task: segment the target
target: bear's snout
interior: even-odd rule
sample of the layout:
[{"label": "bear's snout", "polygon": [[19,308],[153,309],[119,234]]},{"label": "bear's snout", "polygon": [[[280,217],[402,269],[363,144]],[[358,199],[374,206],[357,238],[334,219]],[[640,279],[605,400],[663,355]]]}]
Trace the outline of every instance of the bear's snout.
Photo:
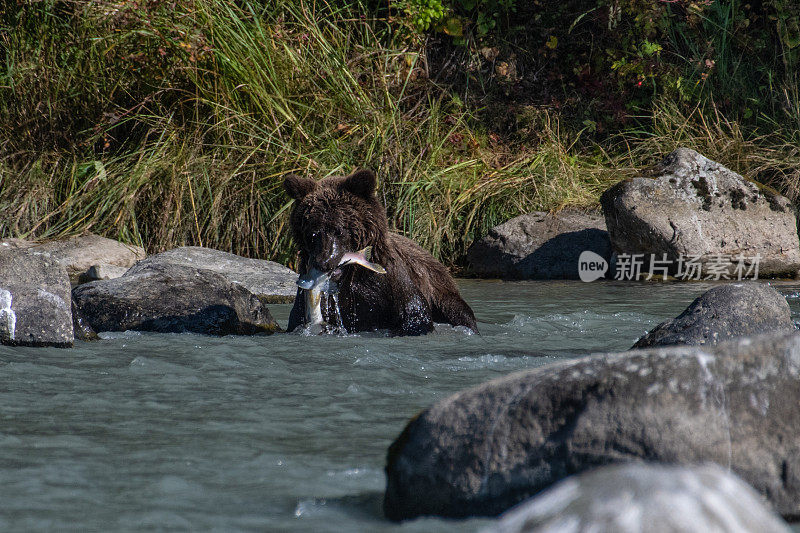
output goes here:
[{"label": "bear's snout", "polygon": [[345,252],[338,243],[337,240],[325,232],[317,232],[312,234],[311,245],[309,256],[309,268],[314,268],[322,272],[329,273],[338,267],[341,259]]}]

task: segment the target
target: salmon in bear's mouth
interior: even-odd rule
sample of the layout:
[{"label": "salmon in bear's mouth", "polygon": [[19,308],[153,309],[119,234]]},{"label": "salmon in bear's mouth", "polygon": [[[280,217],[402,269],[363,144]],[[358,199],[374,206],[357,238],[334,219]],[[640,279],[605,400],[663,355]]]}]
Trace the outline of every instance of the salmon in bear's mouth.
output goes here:
[{"label": "salmon in bear's mouth", "polygon": [[312,267],[304,274],[299,277],[297,284],[299,288],[309,291],[314,291],[329,294],[334,294],[338,292],[338,284],[330,278],[339,271],[340,267],[350,264],[356,264],[381,275],[386,273],[385,268],[378,264],[370,262],[372,247],[368,246],[357,252],[349,252],[344,254],[339,261],[336,268],[330,272],[324,272]]}]

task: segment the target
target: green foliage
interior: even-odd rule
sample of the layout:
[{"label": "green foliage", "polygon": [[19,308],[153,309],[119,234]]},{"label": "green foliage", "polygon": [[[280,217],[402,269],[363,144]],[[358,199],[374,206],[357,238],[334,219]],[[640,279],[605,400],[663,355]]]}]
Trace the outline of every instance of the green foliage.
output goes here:
[{"label": "green foliage", "polygon": [[457,14],[462,17],[462,24],[470,26],[478,39],[482,40],[500,30],[508,28],[508,18],[516,9],[516,0],[449,0],[450,7]]},{"label": "green foliage", "polygon": [[289,203],[282,189],[282,176],[291,171],[319,178],[365,166],[377,170],[391,223],[449,263],[457,263],[471,241],[491,226],[526,210],[551,207],[567,200],[588,203],[592,198],[552,130],[546,133],[548,150],[497,158],[490,138],[478,128],[464,104],[426,82],[420,52],[386,34],[382,21],[360,19],[367,8],[356,4],[223,2],[200,0],[132,2],[71,1],[25,5],[12,31],[6,34],[5,78],[0,99],[0,236],[49,238],[88,230],[142,244],[151,252],[185,244],[210,246],[249,256],[267,257],[291,264],[293,257],[286,226]]},{"label": "green foliage", "polygon": [[[538,87],[540,104],[574,108],[579,121],[589,119],[601,126],[597,131],[617,131],[631,126],[637,116],[647,116],[655,101],[663,97],[675,99],[691,106],[712,100],[729,116],[757,128],[763,117],[784,113],[790,121],[796,118],[790,95],[797,91],[800,47],[800,4],[789,0],[777,0],[749,3],[738,0],[678,0],[667,2],[644,0],[566,0],[556,3],[535,0],[525,3],[470,0],[452,0],[452,10],[471,22],[476,35],[475,54],[488,42],[500,43],[501,51],[490,59],[492,63],[514,55],[517,72],[530,72],[530,79],[519,76],[518,84]],[[510,94],[507,80],[486,68],[481,86],[491,88],[494,77],[502,93]],[[512,11],[516,25],[498,23]],[[475,24],[488,17],[497,23]]]},{"label": "green foliage", "polygon": [[151,252],[185,244],[198,244],[291,264],[294,258],[286,227],[289,203],[281,188],[282,176],[290,172],[318,177],[371,166],[381,179],[379,192],[393,225],[451,265],[460,263],[469,244],[492,226],[525,211],[592,204],[608,185],[655,161],[679,143],[693,147],[796,198],[800,197],[799,157],[800,113],[798,6],[789,0],[753,3],[705,1],[579,0],[516,2],[512,0],[292,1],[236,0],[47,0],[0,11],[0,236],[49,238],[88,230],[144,245]]},{"label": "green foliage", "polygon": [[459,44],[466,44],[465,29],[469,30],[478,41],[482,41],[500,30],[508,28],[508,16],[514,12],[516,7],[516,0],[401,0],[395,3],[396,8],[403,12],[411,28],[419,32],[433,30],[452,36]]},{"label": "green foliage", "polygon": [[414,29],[418,31],[425,31],[438,24],[445,18],[447,11],[440,0],[402,0],[398,5],[405,13]]}]

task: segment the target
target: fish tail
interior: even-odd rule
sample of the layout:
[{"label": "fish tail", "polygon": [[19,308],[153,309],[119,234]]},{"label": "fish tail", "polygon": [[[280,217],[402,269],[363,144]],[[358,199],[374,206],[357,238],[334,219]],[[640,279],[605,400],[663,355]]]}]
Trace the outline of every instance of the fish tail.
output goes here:
[{"label": "fish tail", "polygon": [[367,261],[371,260],[372,251],[372,247],[371,245],[364,247],[361,251],[357,252],[364,257]]},{"label": "fish tail", "polygon": [[381,274],[386,274],[386,269],[381,265],[374,263],[368,262],[365,266],[370,270],[371,270],[376,273]]}]

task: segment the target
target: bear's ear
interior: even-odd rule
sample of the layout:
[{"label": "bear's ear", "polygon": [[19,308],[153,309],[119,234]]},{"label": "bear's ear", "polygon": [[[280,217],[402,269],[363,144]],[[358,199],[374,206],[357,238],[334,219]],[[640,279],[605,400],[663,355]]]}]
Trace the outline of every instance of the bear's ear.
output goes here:
[{"label": "bear's ear", "polygon": [[313,179],[307,178],[302,178],[293,174],[285,176],[284,183],[284,188],[291,198],[296,200],[300,200],[312,191],[316,187],[316,183]]},{"label": "bear's ear", "polygon": [[356,172],[346,178],[341,184],[341,188],[361,197],[367,198],[371,198],[376,188],[377,180],[377,176],[370,170],[364,169]]}]

